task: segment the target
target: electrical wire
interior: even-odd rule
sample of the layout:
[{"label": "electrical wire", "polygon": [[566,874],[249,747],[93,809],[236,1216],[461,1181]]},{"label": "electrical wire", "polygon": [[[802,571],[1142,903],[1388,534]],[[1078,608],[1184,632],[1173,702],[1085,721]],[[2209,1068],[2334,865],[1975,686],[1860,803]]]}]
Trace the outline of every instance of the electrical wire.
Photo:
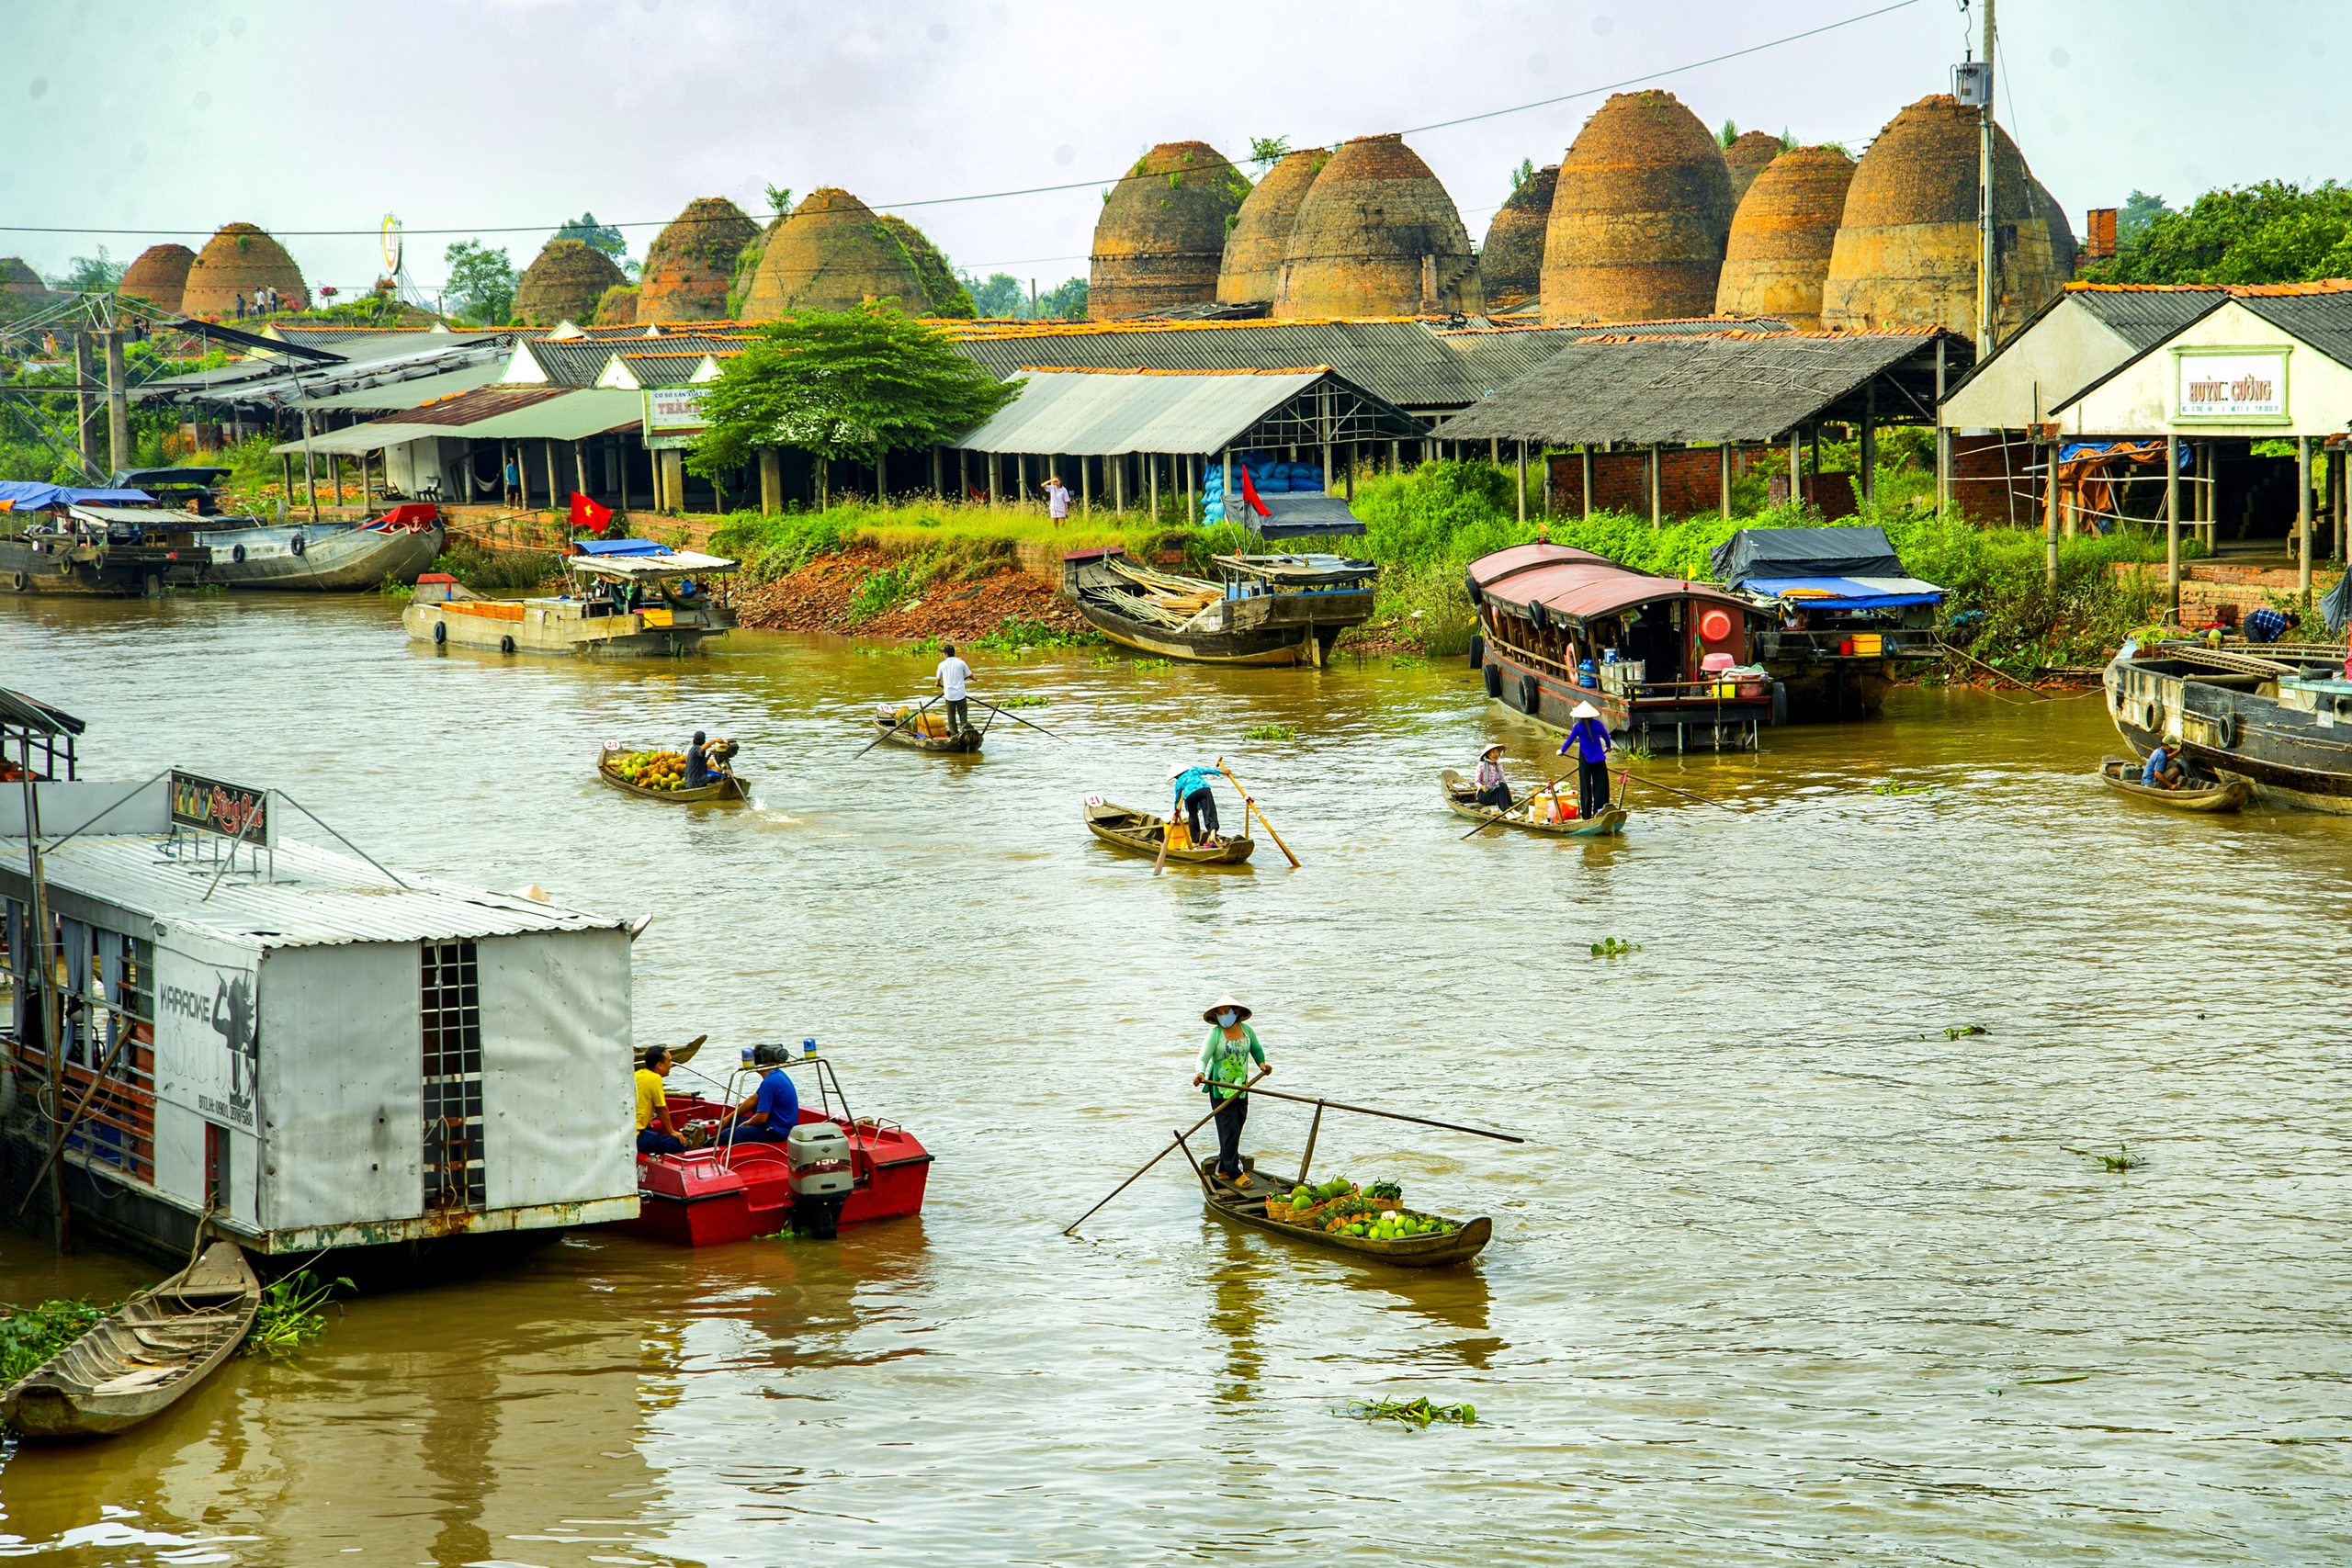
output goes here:
[{"label": "electrical wire", "polygon": [[[1890,4],[1830,23],[1702,59],[1532,102],[1407,128],[1399,135],[1419,134],[1552,107],[1662,79],[1812,39],[1916,6],[1921,0],[1894,0]],[[1039,186],[1014,188],[953,197],[872,203],[877,211],[934,207],[1098,188],[1127,177],[1122,175]],[[68,234],[89,237],[194,236],[211,232],[200,230],[111,229],[0,224],[0,232]],[[403,230],[403,234],[422,236],[536,233],[548,231],[548,224]],[[381,225],[366,229],[272,231],[279,238],[379,236]],[[626,230],[666,228],[673,220],[611,222],[599,227]],[[1204,166],[1238,168],[1239,163],[1229,160],[1223,164]]]}]

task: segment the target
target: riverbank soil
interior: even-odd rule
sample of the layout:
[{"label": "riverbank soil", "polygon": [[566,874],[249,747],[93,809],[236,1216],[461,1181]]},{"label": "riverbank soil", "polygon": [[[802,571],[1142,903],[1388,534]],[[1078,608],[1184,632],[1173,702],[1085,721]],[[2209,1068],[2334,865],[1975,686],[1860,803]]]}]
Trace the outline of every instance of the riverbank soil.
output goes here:
[{"label": "riverbank soil", "polygon": [[847,633],[871,637],[968,638],[995,630],[1009,619],[1076,634],[1088,628],[1073,604],[1055,587],[1007,562],[984,564],[977,577],[944,576],[922,589],[905,604],[864,615],[859,594],[869,580],[902,562],[871,546],[856,546],[836,555],[820,557],[795,571],[741,593],[736,603],[741,626],[760,630]]}]

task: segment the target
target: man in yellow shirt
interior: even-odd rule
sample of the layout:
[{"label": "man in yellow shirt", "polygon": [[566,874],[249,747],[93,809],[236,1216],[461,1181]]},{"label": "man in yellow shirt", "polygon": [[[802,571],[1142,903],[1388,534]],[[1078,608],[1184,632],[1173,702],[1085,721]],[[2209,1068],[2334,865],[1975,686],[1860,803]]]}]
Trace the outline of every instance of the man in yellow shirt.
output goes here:
[{"label": "man in yellow shirt", "polygon": [[635,1074],[636,1109],[636,1151],[640,1155],[662,1155],[682,1153],[685,1145],[676,1134],[666,1104],[665,1078],[674,1065],[666,1047],[656,1045],[646,1050],[642,1066]]}]

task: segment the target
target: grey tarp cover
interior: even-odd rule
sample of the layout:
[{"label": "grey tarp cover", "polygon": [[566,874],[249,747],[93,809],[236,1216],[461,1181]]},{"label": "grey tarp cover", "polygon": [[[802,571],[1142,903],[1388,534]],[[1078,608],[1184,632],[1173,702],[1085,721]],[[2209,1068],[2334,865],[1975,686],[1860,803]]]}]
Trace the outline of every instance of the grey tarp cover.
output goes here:
[{"label": "grey tarp cover", "polygon": [[1713,549],[1709,561],[1716,580],[1734,586],[1750,578],[1851,577],[1903,577],[1906,574],[1883,528],[1875,526],[1744,529]]},{"label": "grey tarp cover", "polygon": [[1360,536],[1366,532],[1364,524],[1352,513],[1344,496],[1323,494],[1277,494],[1261,496],[1269,515],[1261,519],[1250,511],[1247,501],[1238,486],[1227,501],[1227,516],[1232,522],[1250,525],[1261,536],[1270,539],[1312,536]]}]

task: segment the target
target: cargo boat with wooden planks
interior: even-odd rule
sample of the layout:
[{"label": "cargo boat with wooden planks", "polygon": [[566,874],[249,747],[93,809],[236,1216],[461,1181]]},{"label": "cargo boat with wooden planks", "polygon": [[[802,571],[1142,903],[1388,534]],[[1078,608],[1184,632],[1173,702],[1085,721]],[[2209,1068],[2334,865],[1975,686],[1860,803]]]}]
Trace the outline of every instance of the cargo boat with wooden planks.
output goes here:
[{"label": "cargo boat with wooden planks", "polygon": [[2143,649],[2129,644],[2102,671],[2110,719],[2139,759],[2161,743],[2198,772],[2245,783],[2258,800],[2335,813],[2352,813],[2352,680],[2342,647],[2220,648],[2179,639]]},{"label": "cargo boat with wooden planks", "polygon": [[1088,622],[1116,644],[1168,658],[1215,663],[1320,667],[1340,633],[1372,615],[1379,570],[1374,562],[1333,555],[1230,555],[1213,558],[1225,578],[1215,581],[1174,573],[1140,564],[1114,547],[1069,552],[1064,558],[1064,589]]},{"label": "cargo boat with wooden planks", "polygon": [[614,657],[680,655],[734,627],[736,616],[710,591],[714,580],[734,573],[738,561],[668,547],[653,540],[580,541],[561,563],[573,591],[559,596],[504,600],[476,598],[442,573],[423,576],[402,619],[412,640],[500,651]]}]

